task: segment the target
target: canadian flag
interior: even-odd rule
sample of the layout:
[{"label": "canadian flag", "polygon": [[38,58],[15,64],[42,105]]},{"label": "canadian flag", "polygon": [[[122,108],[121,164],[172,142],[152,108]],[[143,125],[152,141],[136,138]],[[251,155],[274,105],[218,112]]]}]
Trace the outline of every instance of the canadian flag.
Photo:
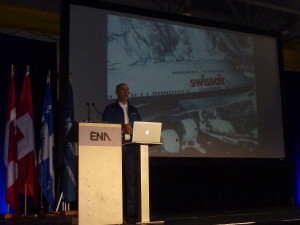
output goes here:
[{"label": "canadian flag", "polygon": [[17,149],[16,130],[17,132],[16,123],[16,118],[15,95],[15,87],[14,70],[12,66],[11,80],[10,85],[8,104],[7,117],[5,137],[4,154],[4,161],[7,168],[6,191],[6,202],[13,207],[14,210],[18,213],[20,212],[20,208],[18,190],[18,158]]},{"label": "canadian flag", "polygon": [[[21,94],[17,108],[17,141],[18,161],[20,185],[20,192],[29,196],[32,196],[35,204],[38,204],[37,185],[36,165],[35,144],[34,132],[33,113],[33,109],[32,94],[30,77],[29,70],[28,70],[24,79],[23,86],[21,92]],[[27,189],[25,194],[25,185]]]}]

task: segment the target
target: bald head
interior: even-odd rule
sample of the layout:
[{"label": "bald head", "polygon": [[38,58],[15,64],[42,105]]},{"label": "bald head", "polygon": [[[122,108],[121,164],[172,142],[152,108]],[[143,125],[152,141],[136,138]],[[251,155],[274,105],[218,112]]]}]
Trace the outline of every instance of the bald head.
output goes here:
[{"label": "bald head", "polygon": [[117,85],[116,88],[115,92],[118,98],[118,101],[122,102],[124,105],[128,101],[129,95],[130,94],[128,85],[124,83],[121,83]]}]

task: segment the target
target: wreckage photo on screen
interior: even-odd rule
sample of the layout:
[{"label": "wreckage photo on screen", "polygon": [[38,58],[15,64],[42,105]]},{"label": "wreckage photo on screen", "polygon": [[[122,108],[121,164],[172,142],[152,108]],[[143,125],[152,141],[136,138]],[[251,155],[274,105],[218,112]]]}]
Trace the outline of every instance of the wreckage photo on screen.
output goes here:
[{"label": "wreckage photo on screen", "polygon": [[[70,5],[70,37],[69,69],[73,74],[74,105],[75,119],[83,121],[88,117],[87,112],[91,113],[91,122],[102,122],[101,115],[106,105],[116,101],[115,86],[120,83],[127,83],[130,88],[130,102],[138,108],[144,121],[162,122],[161,145],[150,147],[150,156],[173,157],[230,157],[253,158],[285,158],[284,145],[277,45],[277,37],[229,30],[143,16],[76,5]],[[86,108],[87,102],[98,108]]]},{"label": "wreckage photo on screen", "polygon": [[[131,97],[145,97],[144,103],[138,107],[143,114],[143,118],[150,121],[163,121],[162,141],[165,145],[150,149],[152,154],[175,154],[182,155],[208,154],[215,149],[222,149],[223,154],[230,154],[234,151],[244,151],[248,152],[257,151],[258,138],[256,102],[255,73],[253,63],[253,40],[249,37],[239,39],[236,35],[158,22],[112,15],[108,15],[107,38],[108,57],[107,66],[108,98],[115,98],[114,87],[119,83],[124,82],[129,85],[131,92]],[[159,102],[160,96],[169,96],[168,102]],[[158,101],[146,101],[149,96],[156,96]],[[163,105],[158,108],[154,104]]]}]

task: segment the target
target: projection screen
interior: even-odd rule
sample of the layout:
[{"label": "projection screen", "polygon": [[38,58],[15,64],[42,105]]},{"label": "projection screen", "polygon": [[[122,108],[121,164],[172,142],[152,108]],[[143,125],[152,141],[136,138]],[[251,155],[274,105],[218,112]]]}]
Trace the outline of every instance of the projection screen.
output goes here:
[{"label": "projection screen", "polygon": [[163,145],[150,148],[150,156],[184,157],[285,158],[279,68],[277,36],[233,30],[216,27],[203,26],[199,22],[187,23],[180,20],[156,18],[147,14],[139,15],[107,8],[85,6],[77,4],[70,4],[69,13],[69,71],[72,75],[75,120],[82,121],[102,122],[102,113],[106,105],[116,101],[115,86],[120,83],[127,83],[130,88],[130,102],[137,107],[144,121],[158,121],[163,123],[161,140]]}]

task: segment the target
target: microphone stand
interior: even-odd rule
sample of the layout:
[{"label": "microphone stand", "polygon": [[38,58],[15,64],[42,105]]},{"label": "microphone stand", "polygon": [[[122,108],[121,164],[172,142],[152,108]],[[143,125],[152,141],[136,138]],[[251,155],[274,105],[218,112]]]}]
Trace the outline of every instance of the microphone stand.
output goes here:
[{"label": "microphone stand", "polygon": [[101,119],[103,117],[103,113],[99,112],[101,111],[97,109],[94,103],[91,103],[91,105],[96,112],[101,116]]},{"label": "microphone stand", "polygon": [[91,122],[90,110],[90,106],[89,102],[86,103],[88,107],[88,120],[85,122]]}]

